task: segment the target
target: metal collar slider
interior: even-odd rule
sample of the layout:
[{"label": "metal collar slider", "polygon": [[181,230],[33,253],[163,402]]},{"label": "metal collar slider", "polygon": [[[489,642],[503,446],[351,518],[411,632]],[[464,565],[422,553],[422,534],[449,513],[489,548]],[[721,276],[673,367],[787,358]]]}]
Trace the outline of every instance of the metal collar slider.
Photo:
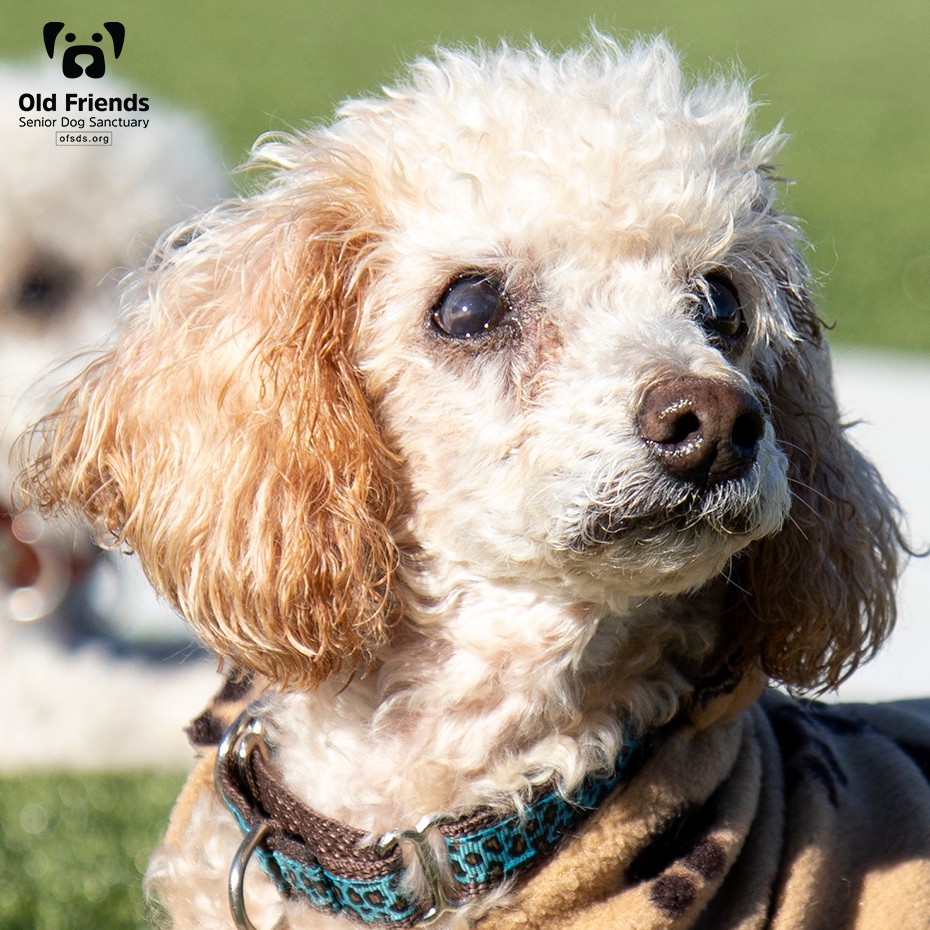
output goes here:
[{"label": "metal collar slider", "polygon": [[[446,912],[462,906],[468,902],[450,900],[447,895],[443,878],[443,865],[438,858],[430,841],[437,832],[438,825],[451,822],[455,819],[447,815],[435,814],[423,817],[413,829],[389,831],[382,836],[376,847],[379,853],[387,854],[399,845],[408,844],[414,851],[429,887],[432,904],[422,916],[420,922],[424,925],[431,924]],[[439,834],[439,839],[446,854],[446,868],[449,864],[448,849],[444,839]]]}]

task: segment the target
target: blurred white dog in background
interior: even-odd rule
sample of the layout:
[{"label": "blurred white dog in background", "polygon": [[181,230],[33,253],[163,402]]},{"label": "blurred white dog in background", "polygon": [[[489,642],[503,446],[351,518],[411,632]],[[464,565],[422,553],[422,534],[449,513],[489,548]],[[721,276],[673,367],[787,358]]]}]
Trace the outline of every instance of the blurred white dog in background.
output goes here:
[{"label": "blurred white dog in background", "polygon": [[[81,350],[102,344],[115,323],[118,280],[147,255],[159,233],[175,222],[216,202],[226,191],[226,172],[207,131],[193,116],[153,101],[148,128],[115,131],[111,146],[56,145],[53,129],[20,127],[19,97],[24,93],[63,94],[76,88],[50,65],[1,64],[0,77],[0,271],[0,703],[18,709],[6,731],[2,767],[146,760],[146,752],[163,761],[167,747],[149,728],[145,743],[132,736],[132,697],[154,686],[181,689],[176,718],[168,699],[162,732],[186,755],[179,727],[205,674],[199,662],[189,669],[143,661],[191,650],[187,630],[167,607],[156,601],[133,560],[97,550],[83,534],[42,522],[32,514],[11,517],[11,443],[67,376]],[[111,81],[94,82],[93,91],[124,97],[130,90]]]}]

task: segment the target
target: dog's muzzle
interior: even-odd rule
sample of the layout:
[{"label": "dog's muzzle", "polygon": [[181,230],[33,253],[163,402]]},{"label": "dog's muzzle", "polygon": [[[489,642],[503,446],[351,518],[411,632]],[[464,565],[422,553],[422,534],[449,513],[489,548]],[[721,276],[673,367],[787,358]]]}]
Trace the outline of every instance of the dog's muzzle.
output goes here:
[{"label": "dog's muzzle", "polygon": [[[760,453],[767,423],[762,406],[750,392],[725,381],[689,376],[659,382],[646,393],[634,422],[647,459],[658,465],[647,482],[638,482],[634,493],[624,493],[626,483],[620,477],[608,476],[597,490],[595,502],[584,510],[567,547],[578,553],[623,540],[641,543],[659,533],[693,533],[705,529],[728,536],[751,536],[757,534],[772,503],[760,502]],[[664,539],[654,539],[657,545],[668,545]]]}]

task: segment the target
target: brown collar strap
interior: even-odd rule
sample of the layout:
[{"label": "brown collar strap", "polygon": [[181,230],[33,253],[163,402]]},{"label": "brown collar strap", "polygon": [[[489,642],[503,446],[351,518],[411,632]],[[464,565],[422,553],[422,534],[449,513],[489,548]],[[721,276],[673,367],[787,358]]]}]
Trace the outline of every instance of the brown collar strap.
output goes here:
[{"label": "brown collar strap", "polygon": [[[551,786],[541,787],[521,810],[506,814],[480,809],[458,817],[441,815],[425,818],[412,830],[393,831],[371,845],[365,833],[311,810],[287,789],[275,770],[263,738],[261,720],[250,707],[229,727],[218,748],[215,786],[246,835],[230,871],[230,906],[239,930],[253,930],[242,900],[242,882],[247,861],[254,852],[284,897],[299,897],[321,911],[347,916],[365,924],[402,928],[428,923],[449,910],[461,907],[542,862],[630,773],[630,761],[639,755],[636,742],[626,745],[618,755],[612,772],[589,776],[568,799]],[[411,900],[403,890],[405,845],[415,853],[429,882],[431,901]],[[432,842],[441,838],[453,880],[447,888]]]}]

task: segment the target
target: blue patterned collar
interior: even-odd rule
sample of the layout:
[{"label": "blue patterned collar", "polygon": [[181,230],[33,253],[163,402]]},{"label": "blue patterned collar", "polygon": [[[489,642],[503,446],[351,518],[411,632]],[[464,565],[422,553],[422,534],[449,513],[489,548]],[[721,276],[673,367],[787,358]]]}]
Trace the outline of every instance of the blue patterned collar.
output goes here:
[{"label": "blue patterned collar", "polygon": [[[415,829],[389,832],[376,844],[365,843],[366,834],[312,811],[289,792],[275,772],[264,742],[261,720],[250,707],[231,725],[219,744],[215,773],[216,789],[234,815],[245,836],[230,869],[230,907],[238,930],[254,930],[243,903],[242,888],[246,865],[254,853],[283,896],[302,899],[324,912],[343,915],[365,924],[401,929],[429,923],[445,912],[465,905],[542,862],[629,774],[638,743],[624,745],[610,774],[590,775],[569,798],[550,788],[541,788],[521,810],[506,814],[480,809],[463,816],[435,816],[424,818]],[[402,848],[414,851],[430,884],[432,900],[425,904],[407,897],[402,890],[405,870]],[[447,870],[437,861],[435,838],[441,838],[448,861]],[[440,877],[450,870],[453,880],[451,889]]]}]

